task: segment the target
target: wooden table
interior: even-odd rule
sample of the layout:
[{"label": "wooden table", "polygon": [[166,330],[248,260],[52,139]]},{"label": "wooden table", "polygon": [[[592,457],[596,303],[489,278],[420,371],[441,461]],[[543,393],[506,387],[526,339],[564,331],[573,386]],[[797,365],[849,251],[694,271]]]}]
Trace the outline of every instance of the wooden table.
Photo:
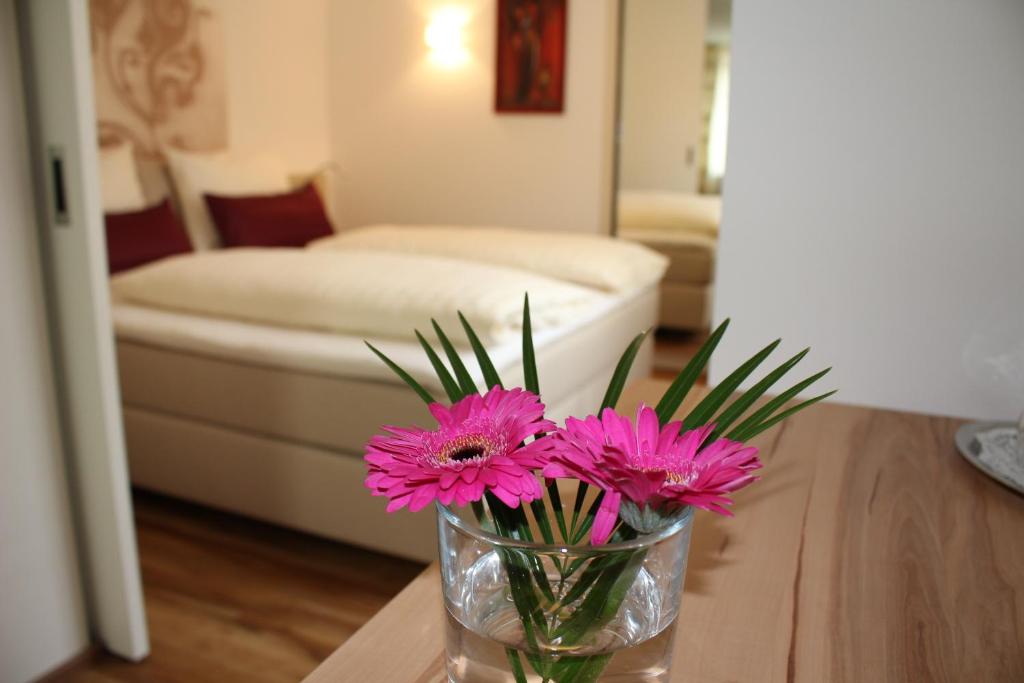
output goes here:
[{"label": "wooden table", "polygon": [[[699,512],[695,525],[674,656],[673,681],[692,683],[767,681],[900,681],[1024,682],[1024,499],[976,471],[956,453],[953,439],[959,420],[832,404],[815,407],[757,439],[764,462],[763,480],[737,496],[735,519]],[[436,564],[422,574],[306,679],[307,683],[437,683],[444,680],[444,623]],[[631,386],[619,407],[657,400],[667,383],[649,380]]]}]

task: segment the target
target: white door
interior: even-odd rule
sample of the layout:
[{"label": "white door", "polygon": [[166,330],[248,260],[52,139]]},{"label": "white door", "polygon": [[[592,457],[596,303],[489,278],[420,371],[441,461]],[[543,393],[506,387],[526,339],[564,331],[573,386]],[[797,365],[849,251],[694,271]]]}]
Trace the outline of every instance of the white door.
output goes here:
[{"label": "white door", "polygon": [[40,225],[55,337],[55,358],[62,398],[62,421],[69,455],[93,634],[110,651],[136,661],[149,652],[131,505],[108,298],[104,234],[98,175],[96,132],[92,87],[87,0],[20,0],[17,5],[32,137],[31,146],[39,206]]}]

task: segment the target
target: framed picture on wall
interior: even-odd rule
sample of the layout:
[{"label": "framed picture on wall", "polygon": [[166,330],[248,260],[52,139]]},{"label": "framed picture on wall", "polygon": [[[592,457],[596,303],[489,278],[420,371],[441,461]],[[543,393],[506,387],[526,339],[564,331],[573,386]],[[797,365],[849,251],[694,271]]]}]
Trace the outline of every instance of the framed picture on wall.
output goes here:
[{"label": "framed picture on wall", "polygon": [[566,0],[497,0],[497,51],[495,108],[497,112],[513,113],[517,112],[558,113],[563,111],[565,70],[567,5]]}]

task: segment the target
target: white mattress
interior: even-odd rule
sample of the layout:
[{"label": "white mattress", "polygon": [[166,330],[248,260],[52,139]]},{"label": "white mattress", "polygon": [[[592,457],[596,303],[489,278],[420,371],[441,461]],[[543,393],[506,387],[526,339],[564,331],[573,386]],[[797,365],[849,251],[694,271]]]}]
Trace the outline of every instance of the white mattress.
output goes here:
[{"label": "white mattress", "polygon": [[[393,374],[364,344],[363,337],[316,331],[286,328],[144,307],[114,300],[112,314],[116,336],[119,340],[229,360],[350,378],[400,382]],[[570,323],[536,333],[534,341],[538,352],[545,347],[618,309],[626,307],[649,293],[657,285],[650,285],[621,294],[600,294],[600,303]],[[434,384],[434,373],[418,343],[388,339],[367,339],[418,379]],[[498,371],[519,365],[521,354],[521,341],[511,340],[503,343],[489,345],[488,351]],[[470,372],[480,377],[472,350],[458,349]],[[462,335],[462,329],[445,329],[450,336]]]},{"label": "white mattress", "polygon": [[717,237],[721,215],[721,200],[719,196],[688,193],[638,190],[621,190],[618,196],[618,226],[620,235],[634,237],[634,233],[642,233],[646,236],[659,234],[663,237],[682,233],[706,236],[712,239]]}]

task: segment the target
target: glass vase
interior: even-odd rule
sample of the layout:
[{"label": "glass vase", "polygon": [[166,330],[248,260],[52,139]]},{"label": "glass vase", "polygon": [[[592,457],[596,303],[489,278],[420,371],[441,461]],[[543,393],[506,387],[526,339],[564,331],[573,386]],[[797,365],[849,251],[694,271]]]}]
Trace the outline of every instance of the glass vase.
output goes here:
[{"label": "glass vase", "polygon": [[453,683],[525,683],[668,682],[692,525],[693,509],[687,510],[667,528],[648,535],[617,534],[610,543],[598,547],[546,545],[509,539],[482,528],[468,509],[457,510],[438,505],[441,577],[446,615],[446,654],[448,678]]}]

